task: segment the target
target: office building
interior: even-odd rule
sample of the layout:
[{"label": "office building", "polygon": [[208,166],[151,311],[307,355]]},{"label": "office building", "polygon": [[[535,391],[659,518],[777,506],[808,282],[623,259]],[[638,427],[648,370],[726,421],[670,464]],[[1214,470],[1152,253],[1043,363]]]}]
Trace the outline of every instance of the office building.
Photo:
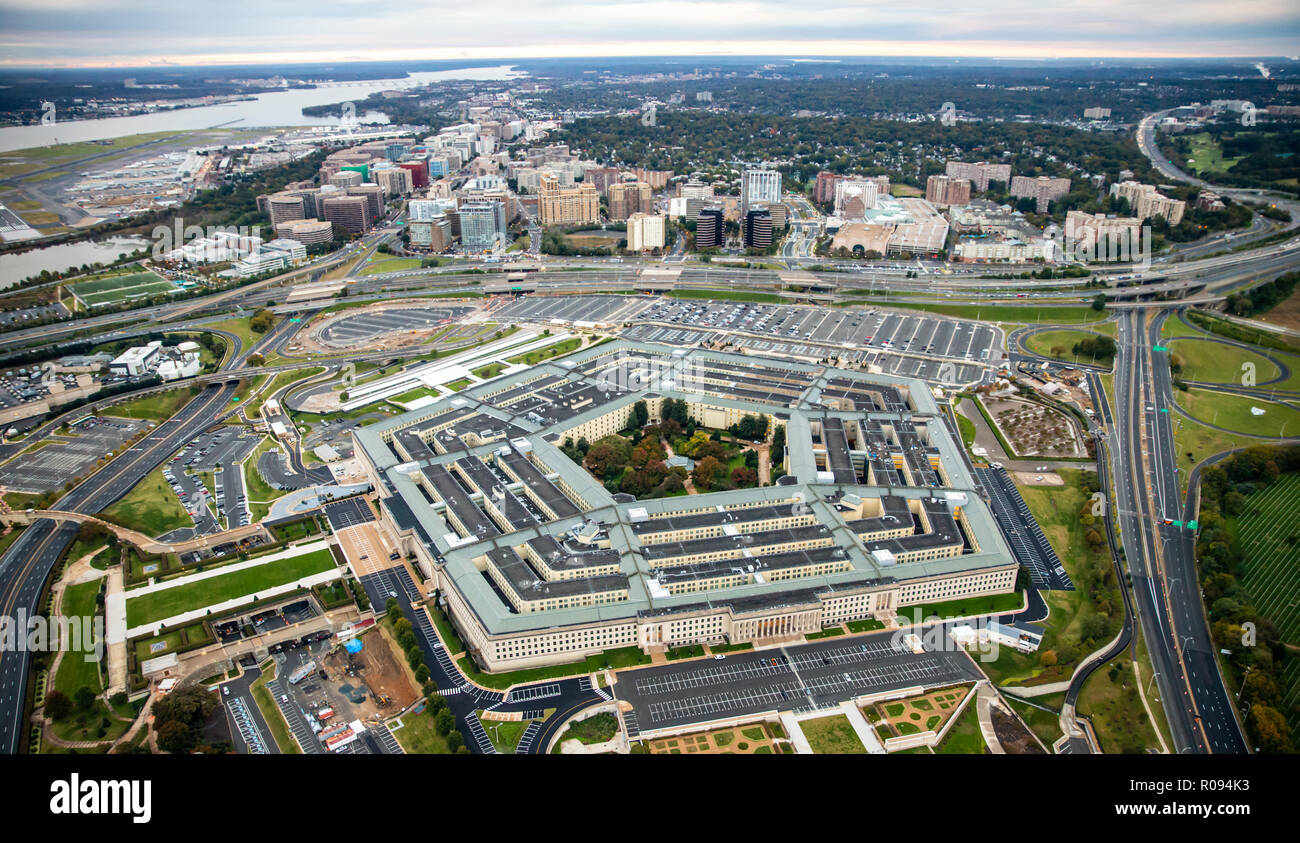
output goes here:
[{"label": "office building", "polygon": [[337,196],[322,200],[322,215],[324,220],[338,226],[351,235],[362,234],[371,227],[372,220],[367,199],[362,196]]},{"label": "office building", "polygon": [[741,200],[742,211],[748,211],[751,206],[761,203],[778,203],[781,198],[781,175],[777,170],[751,169],[742,173]]},{"label": "office building", "polygon": [[695,245],[697,249],[717,248],[722,246],[725,241],[725,232],[723,210],[718,207],[706,207],[701,210],[696,218]]},{"label": "office building", "polygon": [[309,246],[330,243],[333,239],[333,227],[330,221],[312,219],[289,221],[276,226],[274,230],[277,238],[297,241],[305,246]]},{"label": "office building", "polygon": [[506,223],[504,207],[501,201],[463,201],[459,206],[461,244],[467,249],[476,250],[495,249],[504,237],[506,229]]},{"label": "office building", "polygon": [[773,225],[772,216],[767,207],[750,209],[745,215],[743,236],[745,248],[768,249],[773,243]]}]

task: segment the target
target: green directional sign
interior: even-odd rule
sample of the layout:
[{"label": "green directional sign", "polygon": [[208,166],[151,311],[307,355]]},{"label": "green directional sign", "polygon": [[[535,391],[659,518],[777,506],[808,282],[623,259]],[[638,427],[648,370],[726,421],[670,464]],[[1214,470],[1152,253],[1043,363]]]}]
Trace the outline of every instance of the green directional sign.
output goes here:
[{"label": "green directional sign", "polygon": [[1160,345],[1153,346],[1153,351],[1158,352],[1164,352],[1168,350],[1167,347]]},{"label": "green directional sign", "polygon": [[292,323],[300,323],[301,319],[297,317],[295,317],[288,320]]},{"label": "green directional sign", "polygon": [[1166,407],[1162,407],[1161,409],[1160,407],[1160,412],[1168,413],[1169,409]]},{"label": "green directional sign", "polygon": [[1172,520],[1172,522],[1171,522],[1173,526],[1180,527],[1184,526],[1182,521],[1180,520]]},{"label": "green directional sign", "polygon": [[1194,530],[1198,529],[1198,520],[1192,520],[1187,523],[1187,528]]},{"label": "green directional sign", "polygon": [[242,399],[238,396],[232,396],[232,402],[238,402]]}]

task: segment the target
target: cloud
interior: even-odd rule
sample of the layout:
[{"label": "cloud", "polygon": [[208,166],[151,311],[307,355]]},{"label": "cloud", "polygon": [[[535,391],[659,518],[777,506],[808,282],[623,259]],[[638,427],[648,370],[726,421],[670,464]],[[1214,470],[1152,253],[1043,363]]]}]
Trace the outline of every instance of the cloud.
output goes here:
[{"label": "cloud", "polygon": [[147,63],[162,59],[184,63],[239,61],[285,61],[287,55],[395,57],[496,57],[742,53],[930,55],[1224,55],[1265,56],[1291,53],[1300,35],[1300,4],[1287,0],[1223,3],[1219,0],[1153,0],[1139,4],[1118,0],[1010,0],[989,5],[965,1],[899,2],[895,0],[800,0],[796,7],[785,0],[561,0],[543,5],[532,0],[505,0],[484,4],[421,0],[397,3],[350,0],[230,0],[217,4],[146,0],[121,4],[104,0],[0,0],[5,65]]}]

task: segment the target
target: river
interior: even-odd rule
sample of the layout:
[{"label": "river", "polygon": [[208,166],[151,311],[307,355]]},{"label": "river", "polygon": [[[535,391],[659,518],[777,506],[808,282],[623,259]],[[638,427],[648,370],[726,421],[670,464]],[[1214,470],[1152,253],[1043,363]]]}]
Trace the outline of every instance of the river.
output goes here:
[{"label": "river", "polygon": [[[346,101],[361,101],[372,93],[392,88],[399,83],[425,84],[445,80],[502,80],[527,75],[513,70],[511,64],[440,71],[414,72],[405,79],[372,80],[354,83],[325,83],[313,89],[296,89],[259,94],[247,100],[220,105],[185,108],[126,117],[58,122],[51,125],[19,126],[0,128],[0,152],[54,144],[113,139],[132,135],[171,131],[194,131],[219,126],[246,128],[338,124],[342,117],[309,117],[300,112],[303,107]],[[388,122],[382,113],[374,112],[357,117],[363,122]]]}]

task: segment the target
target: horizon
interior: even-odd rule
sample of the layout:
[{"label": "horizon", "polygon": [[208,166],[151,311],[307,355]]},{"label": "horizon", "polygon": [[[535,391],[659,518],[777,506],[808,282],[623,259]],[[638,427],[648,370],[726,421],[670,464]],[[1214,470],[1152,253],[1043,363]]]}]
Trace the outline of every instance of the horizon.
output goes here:
[{"label": "horizon", "polygon": [[102,0],[0,0],[5,36],[0,42],[0,67],[36,69],[187,67],[281,63],[636,57],[758,56],[933,57],[1012,60],[1231,59],[1293,56],[1300,39],[1300,6],[1288,0],[1259,0],[1246,8],[1201,0],[1153,0],[1136,8],[1113,0],[1099,2],[1011,0],[995,9],[977,10],[955,0],[940,0],[903,7],[884,0],[806,0],[796,16],[773,0],[657,0],[595,4],[574,0],[542,4],[502,0],[485,16],[481,10],[429,0],[416,0],[398,7],[352,0],[288,0],[274,4],[232,0],[210,21],[206,6],[191,11],[164,0],[147,0],[125,7]]}]

